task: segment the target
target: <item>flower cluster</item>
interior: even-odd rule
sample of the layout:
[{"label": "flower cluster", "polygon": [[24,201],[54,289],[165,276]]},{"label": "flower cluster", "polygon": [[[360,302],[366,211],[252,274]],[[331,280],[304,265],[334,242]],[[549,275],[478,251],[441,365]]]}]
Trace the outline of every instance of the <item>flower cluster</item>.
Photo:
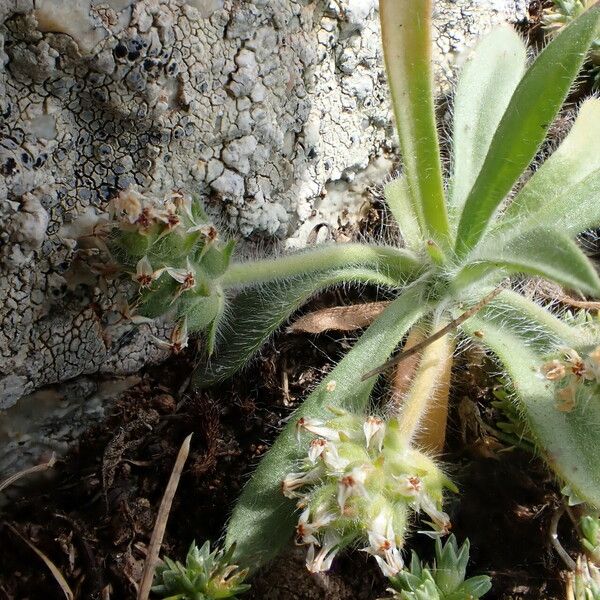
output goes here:
[{"label": "flower cluster", "polygon": [[561,412],[571,412],[576,406],[578,389],[585,384],[600,384],[600,345],[582,355],[571,347],[563,349],[559,358],[552,359],[543,364],[540,370],[543,376],[548,380],[556,383],[556,397],[558,402],[557,407]]},{"label": "flower cluster", "polygon": [[108,241],[111,254],[120,267],[137,285],[138,292],[132,307],[136,314],[150,319],[169,314],[174,316],[177,323],[168,341],[155,339],[157,344],[177,353],[187,346],[189,333],[208,329],[210,333],[223,309],[224,298],[218,280],[228,268],[234,246],[233,242],[221,243],[217,232],[198,202],[179,191],[172,191],[160,200],[143,194],[132,188],[120,193],[111,203],[109,209],[113,229]]},{"label": "flower cluster", "polygon": [[[545,9],[543,13],[542,22],[545,29],[552,34],[557,34],[565,27],[589,8],[595,4],[596,0],[552,0],[552,5]],[[592,64],[592,74],[595,87],[600,87],[600,36],[591,45],[589,57]]]},{"label": "flower cluster", "polygon": [[328,571],[337,552],[351,544],[366,543],[362,550],[373,556],[386,577],[393,576],[403,568],[401,553],[411,511],[428,514],[431,529],[423,532],[434,537],[447,534],[451,526],[448,515],[441,510],[443,488],[456,489],[430,457],[409,445],[400,433],[397,420],[386,421],[376,416],[357,415],[331,408],[332,418],[326,422],[302,417],[297,423],[298,438],[305,432],[312,434],[306,458],[301,462],[298,472],[289,473],[281,483],[284,496],[296,499],[300,514],[296,530],[298,543],[308,546],[306,564],[310,572]]},{"label": "flower cluster", "polygon": [[234,550],[233,546],[226,552],[216,550],[211,553],[209,541],[199,548],[193,542],[186,557],[186,565],[165,558],[163,564],[157,568],[154,585],[151,592],[167,600],[213,600],[229,598],[234,599],[251,587],[243,582],[247,575],[247,570],[239,570],[236,565],[230,564]]}]

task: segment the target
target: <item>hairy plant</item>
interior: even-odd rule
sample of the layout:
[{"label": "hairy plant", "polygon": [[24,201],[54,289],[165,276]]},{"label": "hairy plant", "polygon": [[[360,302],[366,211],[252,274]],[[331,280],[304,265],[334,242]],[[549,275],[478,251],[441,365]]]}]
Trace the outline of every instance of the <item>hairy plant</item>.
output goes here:
[{"label": "hairy plant", "polygon": [[411,512],[425,512],[431,531],[422,532],[434,536],[448,534],[450,519],[441,509],[444,488],[458,491],[431,458],[410,445],[411,431],[405,430],[406,422],[399,418],[392,418],[386,422],[380,417],[332,409],[331,419],[324,421],[303,417],[296,424],[298,438],[305,431],[315,436],[309,444],[306,458],[299,464],[298,471],[287,474],[282,483],[283,495],[296,501],[301,513],[296,527],[297,543],[308,546],[306,566],[310,572],[327,571],[339,550],[352,545],[367,544],[360,549],[374,556],[384,575],[391,577],[404,568],[401,553]]},{"label": "hairy plant", "polygon": [[[207,385],[233,374],[256,352],[272,332],[319,288],[357,280],[383,285],[394,298],[341,361],[309,395],[263,459],[239,499],[227,529],[226,545],[236,543],[236,561],[255,569],[277,554],[290,540],[298,507],[282,496],[282,482],[302,464],[303,448],[296,439],[296,423],[304,419],[328,422],[332,409],[366,416],[377,375],[395,366],[407,353],[388,361],[410,331],[420,331],[424,340],[407,352],[420,356],[412,381],[389,415],[406,433],[404,447],[418,451],[420,434],[427,428],[443,432],[445,411],[434,403],[447,401],[439,392],[447,378],[457,344],[480,343],[495,356],[500,372],[511,384],[513,400],[536,448],[576,497],[600,508],[600,467],[596,459],[600,405],[587,375],[595,368],[594,352],[600,340],[596,327],[563,321],[542,306],[513,290],[506,282],[524,276],[539,277],[584,294],[600,295],[600,279],[593,265],[575,241],[580,233],[600,225],[600,100],[592,98],[583,102],[571,131],[551,157],[522,182],[583,63],[588,48],[598,34],[600,6],[590,8],[561,31],[528,67],[524,42],[510,26],[499,27],[481,41],[462,70],[454,97],[453,154],[451,171],[444,180],[434,108],[431,63],[431,1],[380,0],[384,52],[404,167],[402,175],[386,187],[387,203],[403,234],[404,248],[345,245],[326,247],[278,259],[231,265],[219,281],[224,286],[234,283],[240,293],[229,305],[220,327],[215,356],[196,376],[196,384]],[[567,351],[584,357],[582,370],[565,363],[568,379],[558,381],[546,366],[553,360],[564,361]],[[332,473],[325,472],[315,485],[335,487]],[[313,544],[315,555],[326,549],[325,538]],[[335,520],[344,519],[339,505]]]},{"label": "hairy plant", "polygon": [[[551,34],[555,34],[594,4],[597,0],[552,0],[552,5],[546,8],[543,13],[542,22],[545,29]],[[591,73],[593,80],[594,87],[600,88],[600,35],[593,40],[590,48],[589,57],[592,66]]]},{"label": "hairy plant", "polygon": [[435,543],[435,560],[432,566],[423,564],[413,550],[410,568],[390,578],[392,596],[393,600],[476,600],[484,596],[491,588],[490,578],[486,576],[478,576],[466,579],[466,570],[469,559],[470,544],[467,539],[459,549],[455,536],[451,535],[443,545],[439,537]]},{"label": "hairy plant", "polygon": [[200,549],[193,542],[187,554],[185,565],[165,558],[163,564],[158,567],[152,592],[165,600],[214,600],[230,598],[234,600],[237,596],[248,590],[250,586],[243,583],[248,570],[239,570],[236,565],[230,564],[233,552],[232,547],[226,552],[216,550],[211,553],[209,542],[205,542]]},{"label": "hairy plant", "polygon": [[[128,315],[138,324],[162,316],[170,316],[176,323],[169,340],[154,339],[156,343],[177,353],[188,345],[188,334],[205,332],[207,355],[212,355],[219,330],[228,330],[224,321],[225,313],[233,311],[237,319],[249,318],[259,320],[261,332],[274,330],[288,315],[290,301],[279,307],[275,298],[268,311],[255,314],[251,303],[244,303],[244,287],[269,282],[294,282],[298,295],[291,304],[298,306],[318,289],[348,281],[392,286],[399,284],[404,274],[413,272],[420,266],[417,258],[405,250],[379,246],[363,247],[357,244],[323,247],[312,252],[309,259],[300,254],[270,260],[247,262],[231,262],[235,242],[222,240],[198,201],[178,191],[168,193],[162,201],[130,189],[121,192],[110,204],[111,222],[94,236],[112,264],[101,268],[117,274],[126,273],[136,284],[136,292],[127,309]],[[229,297],[234,289],[241,292],[230,309]],[[236,367],[242,364],[246,354],[240,353]],[[249,313],[241,315],[238,306],[243,306]],[[310,286],[299,282],[310,276]],[[221,361],[226,360],[226,354],[221,352]],[[233,351],[236,346],[232,344],[227,350]]]}]

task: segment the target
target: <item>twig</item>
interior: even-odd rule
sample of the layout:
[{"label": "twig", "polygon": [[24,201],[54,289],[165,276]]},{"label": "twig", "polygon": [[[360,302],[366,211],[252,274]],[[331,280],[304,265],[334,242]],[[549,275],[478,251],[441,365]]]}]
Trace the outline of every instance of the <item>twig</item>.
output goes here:
[{"label": "twig", "polygon": [[153,532],[150,541],[145,562],[137,598],[139,600],[148,600],[152,585],[160,550],[172,504],[178,485],[181,474],[189,453],[191,439],[193,434],[191,434],[183,441],[161,502]]},{"label": "twig", "polygon": [[576,568],[576,564],[566,551],[560,542],[558,534],[558,525],[561,518],[565,511],[564,505],[558,508],[554,513],[551,520],[549,534],[550,541],[556,551],[567,567],[573,572]]},{"label": "twig", "polygon": [[26,538],[14,527],[7,522],[6,525],[14,535],[22,541],[43,561],[50,571],[67,599],[68,600],[74,600],[74,595],[69,585],[63,575],[52,561],[30,541]]},{"label": "twig", "polygon": [[426,339],[407,350],[392,358],[382,365],[368,372],[362,376],[362,381],[366,380],[387,370],[402,361],[420,352],[429,345],[460,326],[482,308],[498,296],[503,289],[503,284],[496,288],[471,308]]},{"label": "twig", "polygon": [[7,488],[14,483],[19,479],[25,476],[37,472],[41,472],[53,468],[56,462],[56,456],[54,452],[53,452],[50,458],[47,462],[25,469],[10,476],[6,479],[0,483],[0,492]]}]

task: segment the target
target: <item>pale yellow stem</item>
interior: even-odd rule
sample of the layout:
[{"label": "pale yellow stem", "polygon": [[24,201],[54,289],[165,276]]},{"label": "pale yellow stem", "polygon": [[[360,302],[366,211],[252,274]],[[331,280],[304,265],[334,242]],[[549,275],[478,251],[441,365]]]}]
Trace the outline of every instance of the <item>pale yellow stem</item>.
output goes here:
[{"label": "pale yellow stem", "polygon": [[[424,350],[409,390],[404,399],[398,411],[398,418],[400,432],[409,443],[417,440],[422,444],[435,451],[441,451],[445,438],[445,433],[448,408],[448,398],[453,349],[452,334],[447,334],[428,345]],[[444,323],[438,323],[437,329],[443,328]]]}]

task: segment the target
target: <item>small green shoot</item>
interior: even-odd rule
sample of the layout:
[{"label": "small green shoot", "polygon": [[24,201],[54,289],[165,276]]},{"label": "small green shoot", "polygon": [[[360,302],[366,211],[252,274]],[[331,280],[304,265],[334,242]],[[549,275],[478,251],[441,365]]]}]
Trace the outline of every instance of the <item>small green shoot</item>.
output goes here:
[{"label": "small green shoot", "polygon": [[163,564],[157,568],[152,592],[163,600],[216,600],[229,598],[235,600],[239,594],[246,592],[251,587],[244,583],[248,570],[239,570],[236,565],[230,564],[234,549],[230,548],[227,552],[220,550],[210,551],[210,544],[207,540],[200,549],[193,542],[188,552],[185,565],[165,558]]},{"label": "small green shoot", "polygon": [[392,596],[393,600],[476,600],[482,597],[492,588],[489,576],[478,576],[466,579],[466,570],[469,559],[470,544],[467,539],[459,549],[455,536],[451,535],[444,544],[437,538],[435,544],[435,560],[432,566],[423,564],[414,551],[409,569],[401,572],[390,579]]}]

